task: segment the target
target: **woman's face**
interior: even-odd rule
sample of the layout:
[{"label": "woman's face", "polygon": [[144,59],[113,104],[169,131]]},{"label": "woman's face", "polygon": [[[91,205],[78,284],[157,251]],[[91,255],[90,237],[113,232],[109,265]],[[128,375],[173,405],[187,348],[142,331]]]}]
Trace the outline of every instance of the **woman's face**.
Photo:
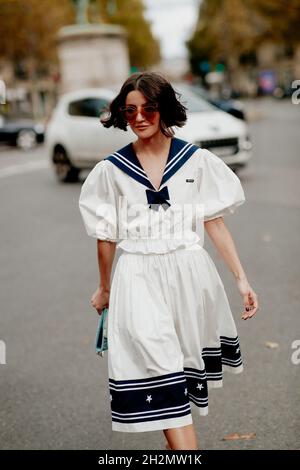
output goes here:
[{"label": "woman's face", "polygon": [[159,104],[153,102],[149,103],[142,93],[136,90],[128,93],[125,103],[126,108],[128,107],[127,118],[125,118],[133,132],[141,139],[144,139],[152,137],[159,132],[161,132],[159,123],[160,121],[160,115],[159,111],[155,109],[155,104],[156,106]]}]

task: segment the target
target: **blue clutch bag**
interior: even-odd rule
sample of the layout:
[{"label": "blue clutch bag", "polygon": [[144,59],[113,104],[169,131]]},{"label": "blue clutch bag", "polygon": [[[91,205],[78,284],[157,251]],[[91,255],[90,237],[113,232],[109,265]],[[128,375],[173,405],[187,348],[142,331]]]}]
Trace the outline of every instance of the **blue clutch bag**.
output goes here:
[{"label": "blue clutch bag", "polygon": [[108,308],[104,307],[101,314],[99,319],[95,342],[95,347],[96,353],[102,357],[104,356],[104,351],[108,350],[107,328],[108,316]]}]

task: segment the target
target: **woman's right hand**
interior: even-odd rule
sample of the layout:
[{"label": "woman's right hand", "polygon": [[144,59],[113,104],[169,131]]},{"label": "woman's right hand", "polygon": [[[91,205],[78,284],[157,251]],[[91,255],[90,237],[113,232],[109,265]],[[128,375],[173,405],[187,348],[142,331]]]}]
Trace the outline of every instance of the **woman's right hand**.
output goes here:
[{"label": "woman's right hand", "polygon": [[247,279],[245,278],[237,280],[237,286],[240,293],[243,298],[244,306],[244,310],[242,313],[242,319],[247,320],[245,319],[251,318],[256,314],[259,308],[257,295],[249,284]]},{"label": "woman's right hand", "polygon": [[103,308],[106,307],[108,308],[109,304],[109,298],[110,292],[100,287],[98,287],[96,291],[94,293],[91,298],[91,304],[97,311],[99,315],[101,315]]}]

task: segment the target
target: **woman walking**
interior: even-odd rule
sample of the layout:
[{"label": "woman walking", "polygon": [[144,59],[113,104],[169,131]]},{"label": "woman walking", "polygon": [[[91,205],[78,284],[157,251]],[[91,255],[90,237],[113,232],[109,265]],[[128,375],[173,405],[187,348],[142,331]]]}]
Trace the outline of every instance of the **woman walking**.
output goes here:
[{"label": "woman walking", "polygon": [[[105,127],[113,126],[125,130],[129,125],[138,139],[116,151],[97,164],[89,174],[82,187],[79,202],[80,211],[88,234],[97,239],[100,284],[90,301],[100,315],[104,306],[109,307],[108,322],[108,365],[112,429],[116,431],[131,432],[163,430],[170,449],[199,449],[191,412],[191,404],[201,416],[208,414],[208,389],[222,386],[223,370],[240,373],[243,368],[238,335],[224,286],[213,261],[203,246],[205,230],[236,279],[237,287],[243,299],[242,319],[250,319],[258,310],[257,295],[249,284],[230,233],[224,222],[223,216],[231,213],[246,200],[239,179],[219,157],[207,150],[175,137],[172,127],[182,127],[186,121],[186,110],[170,83],[160,74],[151,71],[132,74],[124,83],[119,93],[110,105],[109,116],[100,120]],[[111,272],[116,246],[121,253],[111,281]]]}]

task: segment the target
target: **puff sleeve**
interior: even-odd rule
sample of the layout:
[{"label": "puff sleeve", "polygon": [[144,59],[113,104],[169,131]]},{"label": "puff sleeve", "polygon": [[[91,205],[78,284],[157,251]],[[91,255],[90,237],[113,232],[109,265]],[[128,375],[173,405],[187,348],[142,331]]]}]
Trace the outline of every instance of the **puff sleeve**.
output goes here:
[{"label": "puff sleeve", "polygon": [[200,201],[203,205],[204,209],[204,222],[222,216],[233,213],[237,207],[245,202],[245,196],[243,188],[238,177],[227,165],[222,159],[207,149],[201,149],[198,167],[198,180],[200,196]]},{"label": "puff sleeve", "polygon": [[118,227],[117,220],[117,199],[113,184],[110,177],[108,168],[109,162],[102,160],[92,170],[87,177],[82,186],[79,199],[79,208],[87,234],[92,237],[102,240],[112,241],[117,242]]}]

